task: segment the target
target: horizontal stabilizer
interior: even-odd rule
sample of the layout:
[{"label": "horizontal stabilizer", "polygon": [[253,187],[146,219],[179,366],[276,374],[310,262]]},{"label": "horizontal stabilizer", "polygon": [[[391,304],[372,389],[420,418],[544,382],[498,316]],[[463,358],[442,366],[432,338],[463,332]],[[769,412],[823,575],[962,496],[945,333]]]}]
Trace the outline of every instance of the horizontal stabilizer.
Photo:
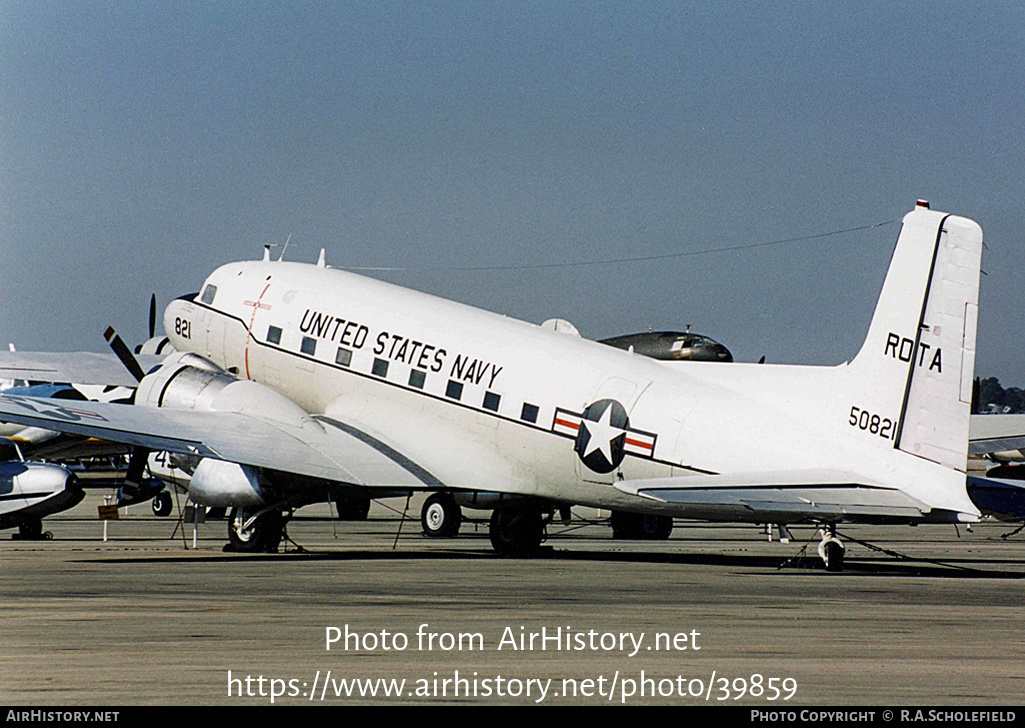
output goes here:
[{"label": "horizontal stabilizer", "polygon": [[980,455],[1021,449],[1025,448],[1025,415],[972,415],[970,421],[969,444],[969,455]]},{"label": "horizontal stabilizer", "polygon": [[784,522],[806,519],[829,520],[843,520],[848,518],[921,519],[929,510],[926,505],[899,490],[864,481],[847,472],[824,469],[726,475],[702,475],[618,482],[616,487],[623,492],[672,505],[704,507],[710,515],[717,510],[744,510],[750,513],[749,519]]}]

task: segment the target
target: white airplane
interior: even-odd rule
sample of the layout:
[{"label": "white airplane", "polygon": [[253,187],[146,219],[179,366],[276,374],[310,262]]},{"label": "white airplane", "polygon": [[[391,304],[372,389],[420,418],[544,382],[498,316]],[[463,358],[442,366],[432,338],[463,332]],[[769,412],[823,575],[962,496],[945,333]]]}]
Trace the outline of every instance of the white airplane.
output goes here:
[{"label": "white airplane", "polygon": [[[639,514],[768,524],[817,523],[823,528],[819,552],[829,570],[841,569],[844,552],[834,528],[839,523],[971,522],[981,517],[966,488],[967,441],[975,353],[982,229],[966,218],[930,210],[924,201],[906,215],[866,340],[853,361],[833,367],[662,361],[318,264],[264,260],[226,264],[209,275],[200,293],[173,300],[164,311],[164,328],[176,352],[152,367],[143,361],[134,406],[0,396],[0,419],[125,442],[144,452],[166,450],[202,458],[190,482],[190,496],[199,505],[232,506],[228,538],[240,550],[275,548],[291,510],[344,486],[366,494],[407,489],[481,497],[494,507],[489,536],[496,551],[509,555],[533,554],[544,539],[545,517],[557,508],[577,504]],[[84,370],[98,370],[100,358],[108,361],[100,384],[124,384],[124,373],[113,372],[110,357],[88,357]],[[85,381],[76,370],[61,373],[66,381]],[[39,355],[48,366],[58,366],[58,355]],[[59,359],[60,366],[75,369],[74,356]]]},{"label": "white airplane", "polygon": [[84,494],[75,475],[64,467],[57,464],[25,462],[18,446],[7,438],[0,438],[0,529],[19,528],[19,538],[28,539],[43,538],[42,518],[71,508],[83,499]]}]

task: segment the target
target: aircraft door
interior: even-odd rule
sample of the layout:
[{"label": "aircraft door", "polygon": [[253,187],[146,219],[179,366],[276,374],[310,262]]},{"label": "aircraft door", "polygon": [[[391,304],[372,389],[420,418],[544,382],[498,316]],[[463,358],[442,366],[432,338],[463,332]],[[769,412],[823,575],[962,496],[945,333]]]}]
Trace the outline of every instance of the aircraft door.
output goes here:
[{"label": "aircraft door", "polygon": [[226,319],[220,315],[209,315],[206,322],[206,337],[207,357],[212,361],[227,368],[228,364],[225,360],[225,337]]},{"label": "aircraft door", "polygon": [[[696,401],[694,397],[678,388],[667,387],[663,384],[654,384],[645,390],[634,406],[631,414],[632,426],[652,430],[657,438],[649,454],[652,460],[646,468],[643,460],[635,459],[627,462],[631,470],[625,473],[627,478],[662,477],[694,472],[683,459],[694,454],[688,446],[692,436],[687,432],[686,423]],[[665,465],[670,465],[669,473],[664,471]]]},{"label": "aircraft door", "polygon": [[194,344],[200,344],[193,350],[221,366],[222,363],[223,351],[223,334],[218,338],[218,328],[214,322],[216,318],[216,314],[205,306],[196,306],[194,314],[194,318],[190,328],[188,336],[193,340]]},{"label": "aircraft door", "polygon": [[259,288],[248,292],[243,302],[245,309],[245,327],[234,327],[226,332],[224,344],[226,357],[232,360],[229,365],[237,368],[246,378],[266,383],[267,352],[263,345],[279,345],[281,340],[281,327],[277,327],[276,332],[272,330],[269,324],[269,312],[273,310],[275,290],[269,282]]}]

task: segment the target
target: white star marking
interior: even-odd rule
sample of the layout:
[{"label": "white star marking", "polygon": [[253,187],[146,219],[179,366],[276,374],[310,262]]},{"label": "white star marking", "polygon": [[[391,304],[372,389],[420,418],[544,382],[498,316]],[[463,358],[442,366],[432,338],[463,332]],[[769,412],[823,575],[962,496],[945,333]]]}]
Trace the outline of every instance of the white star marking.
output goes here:
[{"label": "white star marking", "polygon": [[63,405],[53,404],[43,399],[8,395],[0,398],[38,414],[52,418],[67,421],[79,421],[84,417],[107,421],[103,417],[95,413],[78,409],[72,409]]},{"label": "white star marking", "polygon": [[612,405],[609,404],[597,422],[582,418],[581,423],[587,430],[589,437],[587,448],[582,457],[586,458],[595,451],[599,450],[610,465],[614,463],[611,449],[612,441],[626,431],[612,426],[611,421]]}]

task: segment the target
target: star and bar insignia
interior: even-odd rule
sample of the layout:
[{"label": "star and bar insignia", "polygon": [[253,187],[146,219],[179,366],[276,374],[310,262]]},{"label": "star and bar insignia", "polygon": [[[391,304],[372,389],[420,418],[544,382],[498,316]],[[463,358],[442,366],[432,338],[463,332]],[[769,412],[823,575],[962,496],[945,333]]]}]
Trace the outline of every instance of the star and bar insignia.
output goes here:
[{"label": "star and bar insignia", "polygon": [[17,395],[0,395],[0,399],[23,408],[33,413],[50,416],[54,418],[69,421],[81,421],[85,418],[102,421],[107,421],[104,417],[93,412],[74,408],[63,404],[54,404],[54,401],[40,398],[34,398]]},{"label": "star and bar insignia", "polygon": [[631,428],[627,414],[621,403],[612,399],[602,399],[591,404],[581,413],[576,413],[557,407],[551,431],[575,440],[574,449],[581,461],[591,470],[601,473],[613,472],[628,454],[652,459],[657,435]]}]

